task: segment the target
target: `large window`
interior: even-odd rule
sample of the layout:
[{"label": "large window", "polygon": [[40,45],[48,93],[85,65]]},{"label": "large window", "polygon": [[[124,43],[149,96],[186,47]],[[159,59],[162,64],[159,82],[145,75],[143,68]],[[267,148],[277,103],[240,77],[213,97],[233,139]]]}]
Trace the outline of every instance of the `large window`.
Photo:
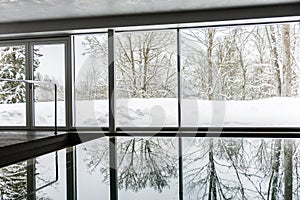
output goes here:
[{"label": "large window", "polygon": [[116,33],[115,40],[116,45],[115,50],[116,56],[115,60],[116,82],[116,118],[117,126],[122,127],[163,127],[178,126],[177,95],[177,87],[176,42],[176,31],[152,31],[148,32],[134,32]]},{"label": "large window", "polygon": [[108,127],[108,62],[107,38],[107,34],[96,34],[94,35],[83,35],[75,37],[75,105],[76,109],[75,118],[76,127]]},{"label": "large window", "polygon": [[[280,23],[282,24],[224,26],[220,27],[196,27],[130,31],[118,30],[95,34],[82,34],[71,37],[74,41],[74,71],[66,65],[68,58],[68,44],[61,41],[48,43],[38,42],[28,42],[23,45],[1,46],[0,62],[1,79],[32,79],[56,83],[58,87],[59,115],[59,125],[87,130],[109,127],[110,136],[120,135],[123,137],[107,137],[77,146],[77,155],[78,160],[71,170],[77,169],[77,184],[78,198],[101,197],[112,198],[116,195],[123,200],[138,198],[159,199],[287,199],[300,198],[299,181],[299,141],[295,139],[271,138],[273,133],[269,134],[270,138],[244,138],[237,134],[232,138],[191,137],[189,130],[206,127],[231,127],[234,131],[239,130],[247,136],[254,136],[244,130],[275,130],[268,127],[296,128],[299,134],[300,118],[300,23]],[[53,91],[41,83],[29,88],[23,82],[15,84],[2,80],[0,84],[0,126],[31,126],[35,128],[53,125]],[[167,131],[158,133],[165,137],[140,137],[163,129]],[[171,138],[172,129],[181,131],[179,136]],[[285,130],[283,137],[296,137]],[[71,114],[75,123],[68,125]],[[41,172],[49,168],[44,166],[36,171]],[[132,133],[139,136],[124,137]],[[121,130],[129,130],[125,135]],[[28,117],[28,111],[34,115]],[[23,174],[21,183],[25,183]],[[21,171],[24,164],[19,165]]]},{"label": "large window", "polygon": [[[1,78],[42,80],[58,84],[58,126],[69,127],[97,128],[114,126],[125,129],[146,127],[150,130],[156,128],[221,127],[299,127],[300,123],[300,52],[299,23],[280,23],[272,24],[177,28],[150,30],[143,29],[134,31],[114,30],[112,40],[108,40],[108,32],[93,34],[81,34],[72,36],[74,54],[63,39],[30,40],[21,45],[14,41],[9,45],[2,45],[0,61]],[[12,83],[1,81],[0,105],[2,109],[0,115],[0,126],[9,126],[48,127],[54,125],[54,90],[48,85],[36,84],[33,91],[23,83]],[[109,66],[114,67],[113,74],[109,74]],[[70,68],[72,58],[74,62],[74,71]],[[114,57],[114,63],[109,63],[109,57]],[[109,124],[109,117],[113,114],[114,119]]]},{"label": "large window", "polygon": [[[0,126],[26,126],[26,87],[25,83],[18,82],[0,81]],[[25,64],[26,60],[25,55],[25,45],[19,45],[15,46],[0,46],[0,79],[15,79],[20,80],[25,79],[26,75]]]},{"label": "large window", "polygon": [[[38,66],[34,66],[34,80],[54,83],[57,85],[58,115],[58,126],[66,126],[65,103],[65,44],[41,44],[33,46],[34,55],[34,59],[33,63]],[[53,126],[54,122],[54,102],[55,98],[54,93],[54,85],[45,83],[40,83],[35,86],[35,126]]]},{"label": "large window", "polygon": [[54,84],[57,84],[57,95],[58,105],[57,110],[58,126],[65,127],[67,122],[66,116],[66,92],[65,88],[66,82],[66,74],[65,72],[67,60],[66,55],[67,43],[67,39],[47,39],[43,40],[30,40],[22,41],[21,46],[18,41],[11,41],[8,46],[5,44],[0,47],[0,105],[1,109],[0,114],[0,123],[1,127],[20,128],[33,129],[37,127],[53,127],[55,124],[55,89]]},{"label": "large window", "polygon": [[182,37],[182,126],[240,126],[244,127],[253,126],[299,126],[300,118],[300,101],[299,94],[300,96],[299,50],[300,46],[299,37],[299,23],[292,23],[288,24],[279,24],[248,26],[240,26],[217,28],[202,28],[184,29],[181,31]]},{"label": "large window", "polygon": [[[115,120],[117,127],[179,127],[211,127],[298,127],[300,123],[299,76],[299,23],[285,23],[281,24],[255,25],[244,25],[215,28],[182,28],[175,30],[114,32],[114,64],[115,80],[114,95],[112,101],[116,100],[115,109],[116,113]],[[77,126],[108,126],[108,87],[113,81],[108,79],[108,42],[106,33],[101,35],[76,36],[76,64],[76,86]],[[94,69],[93,73],[88,73],[86,69]],[[87,87],[82,89],[84,82]],[[93,77],[97,74],[97,80]]]}]

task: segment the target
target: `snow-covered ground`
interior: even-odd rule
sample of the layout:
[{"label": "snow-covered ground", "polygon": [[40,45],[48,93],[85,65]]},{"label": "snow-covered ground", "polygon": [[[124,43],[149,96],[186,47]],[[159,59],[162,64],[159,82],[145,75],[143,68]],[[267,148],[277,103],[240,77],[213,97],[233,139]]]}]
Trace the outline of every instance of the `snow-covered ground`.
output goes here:
[{"label": "snow-covered ground", "polygon": [[[300,126],[300,98],[277,97],[265,99],[248,101],[214,101],[187,99],[182,99],[182,126],[192,127],[195,126],[284,126],[295,127]],[[135,98],[137,99],[121,99],[116,101],[116,107],[117,117],[116,115],[117,126],[124,127],[159,127],[166,126],[168,127],[177,126],[178,117],[177,104],[177,99],[166,98],[146,99]],[[89,126],[93,127],[97,126],[102,127],[108,126],[108,100],[98,100],[96,101],[76,101],[76,125],[79,127],[83,126],[85,127]],[[0,104],[0,126],[18,126],[25,125],[25,104]],[[37,125],[47,125],[52,126],[54,123],[54,106],[53,102],[42,102],[36,104],[36,115],[35,120]],[[58,118],[60,126],[65,123],[64,110],[63,102],[58,102],[59,114]]]}]

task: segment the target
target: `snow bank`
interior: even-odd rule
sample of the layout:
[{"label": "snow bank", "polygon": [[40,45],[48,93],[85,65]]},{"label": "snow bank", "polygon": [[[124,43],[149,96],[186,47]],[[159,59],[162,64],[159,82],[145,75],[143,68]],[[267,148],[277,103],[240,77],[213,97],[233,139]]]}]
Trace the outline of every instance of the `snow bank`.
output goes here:
[{"label": "snow bank", "polygon": [[[296,127],[300,125],[300,98],[275,97],[266,99],[247,101],[213,101],[190,99],[182,99],[182,126],[192,127],[197,126],[283,126]],[[177,99],[166,98],[156,99],[143,99],[137,98],[135,99],[123,99],[115,101],[117,105],[116,110],[117,114],[116,118],[118,127],[146,127],[177,126],[177,106]],[[96,101],[76,101],[76,122],[77,126],[101,126],[108,126],[108,100],[98,100]],[[20,126],[25,125],[25,104],[21,103],[19,104],[0,104],[0,126]],[[48,125],[50,126],[54,124],[54,106],[53,102],[42,102],[36,104],[36,124],[41,126]],[[59,112],[58,120],[60,125],[65,124],[64,102],[58,102]]]}]

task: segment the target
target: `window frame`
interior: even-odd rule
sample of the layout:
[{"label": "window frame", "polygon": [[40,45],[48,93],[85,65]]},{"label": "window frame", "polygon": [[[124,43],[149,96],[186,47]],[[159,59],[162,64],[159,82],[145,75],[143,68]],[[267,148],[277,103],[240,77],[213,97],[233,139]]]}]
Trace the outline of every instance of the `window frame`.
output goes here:
[{"label": "window frame", "polygon": [[[123,134],[135,132],[139,132],[147,134],[146,132],[155,132],[160,135],[181,132],[192,133],[197,133],[200,137],[207,133],[211,133],[210,136],[220,135],[228,137],[240,136],[245,137],[262,137],[266,134],[273,133],[272,136],[285,137],[287,136],[281,134],[286,132],[289,137],[296,137],[300,132],[300,124],[296,127],[222,127],[182,127],[181,124],[181,89],[181,62],[180,58],[181,52],[181,47],[180,43],[181,37],[180,31],[189,28],[206,28],[227,27],[247,25],[256,25],[279,24],[296,22],[300,23],[299,16],[293,17],[285,17],[270,19],[252,19],[248,22],[242,19],[224,22],[211,22],[196,24],[165,25],[165,29],[163,25],[153,26],[145,26],[140,29],[131,27],[123,28],[125,27],[111,29],[106,31],[96,32],[86,30],[84,33],[76,33],[60,36],[43,35],[41,39],[41,37],[24,38],[26,39],[19,38],[7,40],[0,40],[0,46],[25,45],[26,51],[29,52],[32,44],[54,44],[61,41],[65,42],[65,58],[66,63],[65,68],[66,117],[66,127],[59,127],[59,130],[64,130],[93,131],[97,131]],[[75,50],[74,37],[78,35],[101,34],[107,34],[112,31],[112,37],[115,33],[124,32],[153,31],[166,30],[170,30],[168,29],[176,30],[177,34],[177,92],[178,126],[170,127],[115,127],[115,116],[113,119],[109,119],[109,123],[108,127],[79,127],[75,125],[76,114],[75,97],[74,91],[75,87],[74,75],[75,67]],[[26,101],[27,106],[26,107],[26,126],[0,126],[0,130],[48,130],[52,127],[38,127],[32,126],[32,113],[33,109],[31,108],[32,102],[28,102],[32,97]],[[109,110],[110,114],[115,108],[114,90],[113,93],[109,94],[109,105],[113,105]],[[26,54],[26,66],[31,65],[32,59],[32,53],[29,55]],[[28,68],[26,71],[26,77],[29,79],[33,76]],[[109,80],[109,87],[114,89],[114,84]],[[108,51],[114,52],[114,47]],[[111,46],[113,46],[113,40],[107,40],[112,42]],[[108,69],[112,68],[108,64]],[[29,92],[28,96],[33,95]]]},{"label": "window frame", "polygon": [[[119,32],[118,29],[112,29],[112,38],[115,33],[124,32],[154,31],[165,30],[171,30],[175,29],[177,32],[177,67],[178,93],[177,97],[178,107],[178,126],[170,127],[121,127],[119,126],[115,127],[116,122],[115,116],[110,122],[109,127],[74,127],[75,129],[80,130],[98,130],[107,131],[107,129],[116,130],[112,132],[120,132],[116,135],[120,135],[128,133],[131,134],[134,132],[139,132],[147,134],[146,132],[154,132],[160,135],[168,135],[171,131],[172,133],[176,132],[197,133],[196,135],[201,137],[206,136],[207,132],[210,136],[216,137],[221,135],[225,137],[237,136],[233,134],[237,134],[239,136],[243,135],[243,137],[263,137],[263,135],[269,137],[271,132],[273,137],[280,137],[282,132],[295,133],[300,133],[300,124],[296,127],[276,127],[268,126],[258,127],[254,126],[248,127],[244,126],[234,127],[217,127],[219,126],[213,127],[197,126],[193,127],[181,126],[182,111],[181,104],[181,90],[182,92],[181,83],[181,62],[180,58],[181,54],[181,30],[193,28],[204,28],[231,27],[247,25],[257,25],[280,24],[298,22],[300,22],[298,18],[295,20],[286,20],[280,21],[272,20],[265,22],[258,22],[240,23],[238,22],[244,20],[236,20],[231,23],[226,24],[222,24],[199,26],[191,26],[172,28],[167,28],[165,29],[160,27],[157,29],[145,28],[134,30],[127,29],[126,31],[123,27]],[[115,90],[114,92],[115,83],[109,80],[109,86],[114,89],[110,91],[113,92],[109,100],[109,104],[114,105],[112,109],[109,110],[111,116],[115,107]],[[112,45],[115,42],[111,41]],[[108,65],[109,69],[113,66],[109,66]],[[153,136],[153,133],[149,134]],[[109,50],[112,52],[114,50]]]},{"label": "window frame", "polygon": [[[22,39],[0,41],[0,47],[24,45],[25,47],[25,72],[26,80],[34,80],[33,77],[33,61],[34,57],[33,48],[34,45],[60,44],[64,44],[65,64],[64,62],[65,68],[65,110],[66,126],[58,126],[59,130],[68,130],[71,126],[68,124],[72,123],[72,119],[70,119],[70,115],[72,107],[72,103],[67,103],[72,101],[72,91],[70,91],[71,85],[71,80],[70,80],[72,73],[71,61],[70,44],[70,36],[62,36],[64,37],[34,38],[26,39],[22,40]],[[34,93],[33,89],[30,89],[30,85],[26,84],[26,126],[0,126],[0,130],[52,130],[54,126],[35,126],[34,122],[35,118],[35,114]]]}]

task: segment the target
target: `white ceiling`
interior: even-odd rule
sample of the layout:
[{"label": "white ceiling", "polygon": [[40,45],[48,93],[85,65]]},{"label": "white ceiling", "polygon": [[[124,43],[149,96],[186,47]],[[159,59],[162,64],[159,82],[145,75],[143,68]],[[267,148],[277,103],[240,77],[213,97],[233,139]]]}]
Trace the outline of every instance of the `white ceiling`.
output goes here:
[{"label": "white ceiling", "polygon": [[158,12],[183,11],[204,9],[223,8],[247,6],[254,6],[293,3],[299,2],[299,0],[0,0],[0,23],[13,22],[28,21],[52,19],[60,19],[77,17],[110,16],[114,15],[131,14],[151,13]]}]

